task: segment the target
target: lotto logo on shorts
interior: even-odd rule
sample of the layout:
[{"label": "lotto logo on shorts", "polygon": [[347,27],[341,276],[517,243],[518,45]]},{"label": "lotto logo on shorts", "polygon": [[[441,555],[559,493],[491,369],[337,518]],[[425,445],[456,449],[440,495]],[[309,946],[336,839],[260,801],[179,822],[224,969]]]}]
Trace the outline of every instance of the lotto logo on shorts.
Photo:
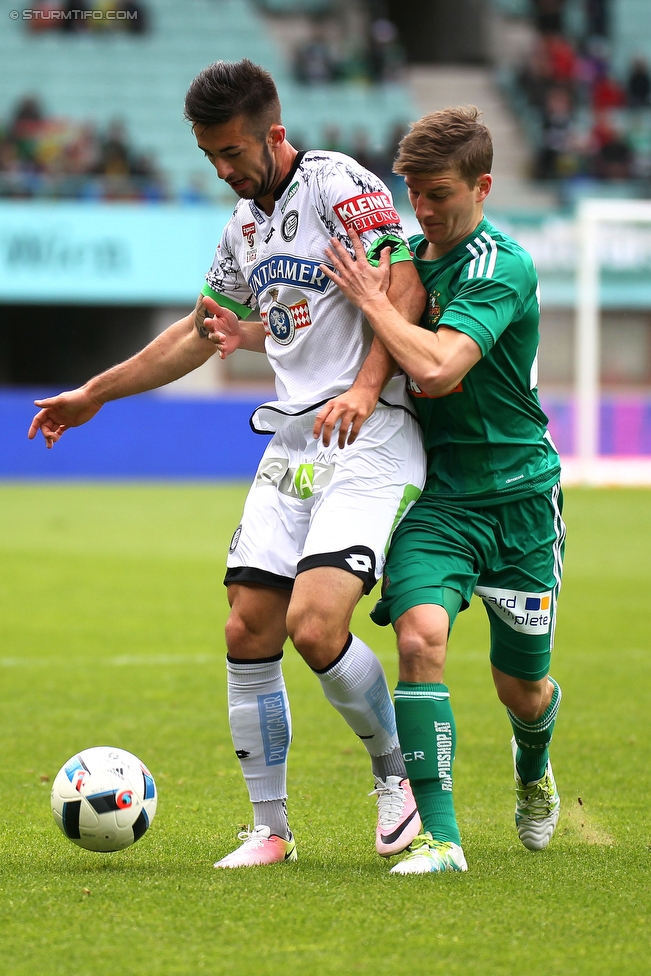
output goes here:
[{"label": "lotto logo on shorts", "polygon": [[539,635],[549,633],[552,619],[551,608],[551,591],[535,594],[522,591],[515,591],[491,587],[477,586],[474,592],[484,600],[485,604],[514,630],[520,633]]},{"label": "lotto logo on shorts", "polygon": [[342,223],[347,230],[353,228],[359,233],[387,225],[400,224],[400,218],[393,205],[391,198],[387,193],[378,192],[362,194],[348,199],[336,205],[334,209]]}]

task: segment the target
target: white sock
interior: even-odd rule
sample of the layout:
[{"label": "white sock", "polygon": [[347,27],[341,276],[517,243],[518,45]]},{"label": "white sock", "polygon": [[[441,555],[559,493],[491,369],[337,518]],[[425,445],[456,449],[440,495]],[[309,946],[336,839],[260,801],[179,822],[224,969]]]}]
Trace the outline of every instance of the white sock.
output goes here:
[{"label": "white sock", "polygon": [[385,756],[395,751],[398,746],[394,707],[390,696],[384,671],[378,659],[369,647],[357,637],[351,634],[340,656],[325,670],[316,672],[321,682],[325,696],[338,711],[352,729],[362,740],[371,757]]},{"label": "white sock", "polygon": [[278,836],[289,841],[290,833],[287,815],[286,800],[276,800],[258,801],[253,803],[254,817],[254,827],[264,825],[269,827],[271,834]]},{"label": "white sock", "polygon": [[251,801],[283,800],[287,798],[286,781],[287,757],[291,740],[291,716],[281,666],[282,653],[277,658],[263,661],[234,661],[227,657],[229,718],[232,740],[240,763]]}]

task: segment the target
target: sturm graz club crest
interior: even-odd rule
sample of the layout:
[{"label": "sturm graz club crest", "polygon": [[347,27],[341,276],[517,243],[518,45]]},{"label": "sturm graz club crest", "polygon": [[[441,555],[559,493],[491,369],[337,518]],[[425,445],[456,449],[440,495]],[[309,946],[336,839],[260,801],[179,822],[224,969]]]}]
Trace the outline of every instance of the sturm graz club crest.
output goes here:
[{"label": "sturm graz club crest", "polygon": [[293,341],[295,333],[295,324],[293,315],[291,309],[287,306],[277,301],[278,289],[272,289],[271,294],[273,301],[267,310],[267,322],[270,333],[276,342],[282,345],[288,345]]},{"label": "sturm graz club crest", "polygon": [[236,529],[232,537],[229,547],[229,551],[232,555],[237,547],[241,536],[242,530],[242,525],[240,524]]},{"label": "sturm graz club crest", "polygon": [[281,229],[281,235],[286,242],[291,242],[296,235],[298,229],[299,215],[295,209],[286,214],[282,222]]}]

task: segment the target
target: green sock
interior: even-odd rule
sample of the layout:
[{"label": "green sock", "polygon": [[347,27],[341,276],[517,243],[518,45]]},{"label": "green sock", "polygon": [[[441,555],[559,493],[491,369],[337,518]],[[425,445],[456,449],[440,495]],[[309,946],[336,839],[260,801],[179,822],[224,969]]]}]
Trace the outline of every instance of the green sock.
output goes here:
[{"label": "green sock", "polygon": [[415,683],[399,681],[395,693],[395,709],[399,739],[407,771],[425,831],[429,831],[435,839],[460,844],[460,836],[455,816],[452,791],[452,769],[456,744],[456,730],[447,687],[440,683]]},{"label": "green sock", "polygon": [[516,767],[523,784],[534,782],[542,778],[545,772],[549,756],[548,748],[551,741],[556,717],[562,696],[561,689],[554,679],[550,676],[549,680],[553,683],[554,689],[550,704],[541,717],[531,724],[519,719],[507,708],[517,746],[516,761]]}]

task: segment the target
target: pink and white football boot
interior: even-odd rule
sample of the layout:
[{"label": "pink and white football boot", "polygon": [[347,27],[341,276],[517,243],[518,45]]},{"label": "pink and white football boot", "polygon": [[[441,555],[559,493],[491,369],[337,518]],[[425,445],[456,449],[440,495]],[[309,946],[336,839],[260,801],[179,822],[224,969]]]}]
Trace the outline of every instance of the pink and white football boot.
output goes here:
[{"label": "pink and white football boot", "polygon": [[243,841],[241,846],[214,864],[214,868],[232,868],[258,866],[297,860],[296,844],[292,833],[287,841],[276,835],[272,835],[268,826],[260,825],[251,830],[241,831],[237,838]]},{"label": "pink and white football boot", "polygon": [[369,795],[377,795],[378,817],[376,836],[376,851],[382,856],[386,857],[403,852],[421,831],[421,820],[417,810],[416,803],[408,780],[395,775],[389,775],[384,782],[380,777],[375,777],[375,788]]}]

